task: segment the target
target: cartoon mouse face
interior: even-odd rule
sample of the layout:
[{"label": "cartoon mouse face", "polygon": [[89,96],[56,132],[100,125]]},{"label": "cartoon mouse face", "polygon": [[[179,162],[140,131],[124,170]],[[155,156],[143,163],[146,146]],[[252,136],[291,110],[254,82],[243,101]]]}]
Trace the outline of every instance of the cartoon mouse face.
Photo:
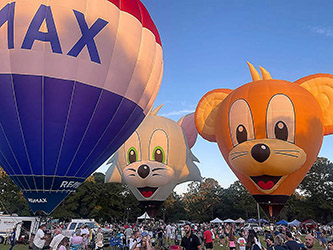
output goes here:
[{"label": "cartoon mouse face", "polygon": [[281,196],[289,197],[304,177],[314,162],[320,149],[322,141],[324,135],[332,133],[333,101],[333,76],[326,74],[319,74],[306,77],[293,83],[281,80],[273,80],[265,69],[261,68],[263,80],[253,66],[249,64],[254,82],[248,83],[234,90],[219,89],[208,92],[197,105],[195,121],[199,133],[206,139],[217,143],[225,159],[232,170],[252,195],[259,200],[266,195],[275,196],[281,200]]},{"label": "cartoon mouse face", "polygon": [[314,161],[319,151],[323,137],[322,112],[318,103],[311,93],[300,86],[286,81],[274,80],[264,80],[247,84],[233,91],[220,105],[217,112],[216,122],[222,129],[216,130],[216,139],[222,153],[234,171],[242,175],[254,184],[255,188],[262,193],[270,194],[277,189],[286,177],[298,171],[306,173]]},{"label": "cartoon mouse face", "polygon": [[[190,180],[201,180],[200,172],[193,161],[197,161],[190,149],[193,145],[195,140],[188,138],[185,131],[191,129],[197,134],[194,123],[194,113],[185,120],[191,119],[192,123],[192,128],[186,126],[182,126],[183,119],[178,123],[164,117],[152,115],[147,116],[143,122],[127,141],[120,148],[113,159],[113,164],[108,171],[106,178],[107,181],[118,181],[115,177],[119,174],[121,181],[129,185],[130,189],[139,201],[152,200],[165,200],[177,184]],[[189,148],[188,141],[192,141]]]}]

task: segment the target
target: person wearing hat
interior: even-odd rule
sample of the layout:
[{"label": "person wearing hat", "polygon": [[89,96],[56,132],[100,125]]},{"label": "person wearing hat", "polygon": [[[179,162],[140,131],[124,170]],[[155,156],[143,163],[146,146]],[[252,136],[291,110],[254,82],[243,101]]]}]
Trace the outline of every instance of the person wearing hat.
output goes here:
[{"label": "person wearing hat", "polygon": [[192,232],[190,224],[185,224],[184,228],[185,234],[181,241],[181,250],[197,250],[197,249],[201,250],[201,244],[199,238],[194,234]]}]

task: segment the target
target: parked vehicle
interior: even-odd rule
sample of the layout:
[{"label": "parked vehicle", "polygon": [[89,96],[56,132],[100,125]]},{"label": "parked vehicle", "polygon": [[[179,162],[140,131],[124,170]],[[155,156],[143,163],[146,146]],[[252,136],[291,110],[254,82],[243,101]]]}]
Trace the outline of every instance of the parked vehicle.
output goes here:
[{"label": "parked vehicle", "polygon": [[14,230],[12,229],[16,228],[16,240],[17,242],[27,244],[32,237],[37,232],[39,224],[40,224],[40,218],[38,217],[28,217],[18,216],[4,215],[0,215],[0,244],[2,244],[8,241],[9,239],[10,233]]},{"label": "parked vehicle", "polygon": [[105,246],[109,245],[110,244],[110,240],[112,237],[112,231],[108,229],[104,228],[103,228],[93,219],[72,219],[71,221],[66,228],[62,230],[62,234],[67,237],[71,237],[76,230],[81,228],[82,225],[85,225],[92,229],[94,235],[95,234],[97,233],[97,229],[100,228],[102,229],[103,238],[103,242]]}]

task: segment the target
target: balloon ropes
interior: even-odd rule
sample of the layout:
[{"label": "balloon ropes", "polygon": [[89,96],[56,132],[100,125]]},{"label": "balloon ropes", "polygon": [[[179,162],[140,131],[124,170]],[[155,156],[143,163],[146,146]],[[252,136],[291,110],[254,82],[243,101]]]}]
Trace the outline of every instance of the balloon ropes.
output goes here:
[{"label": "balloon ropes", "polygon": [[0,60],[0,164],[12,179],[21,189],[33,212],[41,210],[48,214],[71,192],[75,189],[112,154],[126,141],[148,113],[157,94],[162,78],[163,65],[161,41],[156,28],[148,12],[139,0],[37,0],[31,1],[18,0],[14,1],[1,1],[0,12],[0,34],[2,38]]},{"label": "balloon ropes", "polygon": [[322,143],[323,135],[333,134],[333,76],[328,74],[317,74],[308,76],[294,82],[272,79],[269,72],[260,66],[262,77],[250,63],[249,65],[253,81],[234,90],[226,89],[218,89],[208,92],[200,101],[197,107],[195,120],[198,131],[202,137],[209,141],[217,143],[224,158],[229,166],[242,183],[269,216],[273,219],[277,217],[288,198],[294,191],[309,170],[316,159]]}]

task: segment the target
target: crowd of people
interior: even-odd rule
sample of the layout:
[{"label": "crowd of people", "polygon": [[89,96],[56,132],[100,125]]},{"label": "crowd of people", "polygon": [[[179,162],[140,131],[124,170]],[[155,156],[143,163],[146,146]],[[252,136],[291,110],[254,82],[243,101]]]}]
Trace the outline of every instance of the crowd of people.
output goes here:
[{"label": "crowd of people", "polygon": [[[179,249],[191,250],[198,249],[205,249],[209,250],[214,249],[218,246],[225,249],[234,250],[314,250],[315,241],[323,250],[333,250],[333,227],[325,226],[309,229],[300,229],[295,227],[275,226],[265,226],[260,229],[255,231],[250,227],[240,224],[227,224],[223,225],[206,223],[200,224],[166,224],[160,221],[156,222],[147,222],[128,224],[105,224],[103,229],[111,232],[112,238],[106,240],[102,232],[102,228],[93,229],[84,224],[69,237],[64,236],[62,231],[65,226],[64,224],[53,225],[53,227],[48,229],[48,234],[46,233],[47,225],[41,224],[35,235],[31,246],[33,250],[40,250],[48,245],[51,250],[76,250],[103,249],[109,244],[118,248],[132,250]],[[11,239],[15,239],[15,229],[11,235]],[[10,249],[12,250],[15,244],[12,243]]]}]

